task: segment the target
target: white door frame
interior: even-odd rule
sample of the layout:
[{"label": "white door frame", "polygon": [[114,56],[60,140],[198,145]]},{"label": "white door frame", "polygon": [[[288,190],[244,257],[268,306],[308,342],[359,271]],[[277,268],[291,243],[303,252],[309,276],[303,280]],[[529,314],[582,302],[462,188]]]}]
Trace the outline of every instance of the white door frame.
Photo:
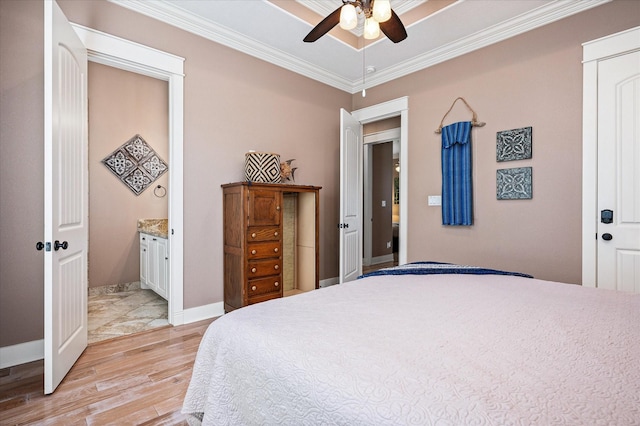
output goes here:
[{"label": "white door frame", "polygon": [[398,260],[400,265],[407,263],[408,195],[408,97],[402,97],[379,104],[357,110],[352,112],[353,117],[364,124],[398,116],[401,118],[400,131],[400,164],[402,165],[400,169],[400,204],[399,245]]},{"label": "white door frame", "polygon": [[640,26],[588,42],[583,43],[583,150],[582,223],[582,285],[588,287],[597,287],[597,241],[596,237],[598,214],[597,181],[598,151],[597,139],[598,131],[598,107],[597,94],[598,62],[602,60],[634,51],[640,49]]},{"label": "white door frame", "polygon": [[372,180],[373,176],[371,152],[373,145],[380,143],[400,141],[400,127],[369,134],[363,136],[364,151],[363,154],[363,172],[364,208],[363,215],[364,219],[363,234],[363,265],[368,266],[372,264],[372,238],[373,230],[372,223],[370,219],[372,215]]},{"label": "white door frame", "polygon": [[169,165],[170,169],[168,190],[169,256],[169,274],[170,280],[168,304],[168,321],[172,326],[184,324],[183,293],[183,166],[184,75],[183,70],[184,58],[82,26],[72,22],[72,26],[86,47],[90,61],[163,80],[168,82],[169,98]]}]

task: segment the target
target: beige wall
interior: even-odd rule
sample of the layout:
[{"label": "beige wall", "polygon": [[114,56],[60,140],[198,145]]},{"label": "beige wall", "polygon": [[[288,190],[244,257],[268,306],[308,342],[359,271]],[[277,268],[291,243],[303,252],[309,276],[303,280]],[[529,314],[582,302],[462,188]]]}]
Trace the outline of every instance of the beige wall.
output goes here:
[{"label": "beige wall", "polygon": [[[354,95],[354,109],[409,95],[408,195],[408,229],[408,261],[429,260],[474,264],[530,273],[538,278],[576,283],[581,282],[582,64],[582,43],[635,26],[640,25],[640,1],[616,1],[380,86],[367,90],[367,98]],[[464,96],[487,126],[473,129],[474,227],[442,227],[440,207],[427,207],[427,196],[441,194],[440,137],[434,131],[453,101],[458,96]],[[533,166],[533,200],[496,201],[496,169]],[[532,160],[496,163],[496,131],[533,126],[533,156]],[[444,123],[470,119],[471,115],[460,101]]]},{"label": "beige wall", "polygon": [[[221,184],[242,179],[244,153],[250,149],[276,151],[284,158],[296,158],[296,181],[321,186],[321,280],[337,276],[339,147],[339,108],[354,109],[409,95],[409,116],[409,260],[428,259],[479,264],[533,272],[537,277],[574,282],[580,281],[581,125],[581,43],[640,24],[640,1],[616,1],[471,54],[367,91],[367,97],[353,96],[103,1],[82,2],[65,0],[59,4],[72,21],[185,57],[184,301],[185,309],[222,301],[222,238]],[[42,255],[33,248],[42,236],[42,6],[40,2],[0,0],[1,173],[0,268],[0,347],[43,338]],[[440,193],[439,138],[432,133],[456,96],[465,96],[488,126],[474,130],[475,226],[471,228],[442,228],[438,209],[426,207],[426,195]],[[534,158],[527,162],[515,162],[506,166],[532,165],[534,172],[534,199],[529,201],[495,201],[495,158],[495,131],[530,125],[534,128]],[[467,118],[465,110],[456,108],[450,119]]]},{"label": "beige wall", "polygon": [[43,105],[44,99],[43,48],[43,7],[41,1],[12,1],[0,0],[0,347],[41,339],[44,333],[43,314],[44,307],[43,284],[43,253],[35,250],[36,242],[41,241],[44,234],[43,213],[44,186],[43,157]]},{"label": "beige wall", "polygon": [[136,225],[138,218],[167,218],[167,197],[161,198],[154,195],[154,190],[158,184],[168,189],[168,178],[171,168],[148,188],[137,196],[100,162],[104,158],[138,133],[165,162],[169,163],[168,148],[168,82],[90,62],[88,74],[89,116],[89,181],[90,185],[89,208],[89,287],[94,287],[139,281],[139,241]]}]

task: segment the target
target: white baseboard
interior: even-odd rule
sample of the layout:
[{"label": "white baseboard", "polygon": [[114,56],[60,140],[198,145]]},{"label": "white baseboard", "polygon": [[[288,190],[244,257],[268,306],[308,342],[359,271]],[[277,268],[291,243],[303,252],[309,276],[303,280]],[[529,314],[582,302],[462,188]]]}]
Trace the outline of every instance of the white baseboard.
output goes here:
[{"label": "white baseboard", "polygon": [[376,257],[375,257],[371,259],[371,264],[368,266],[384,263],[391,262],[395,259],[393,253],[385,255]]},{"label": "white baseboard", "polygon": [[320,288],[327,287],[333,285],[335,285],[339,283],[339,279],[338,277],[335,277],[327,279],[321,280],[320,279],[319,286]]},{"label": "white baseboard", "polygon": [[32,341],[5,347],[0,347],[0,368],[6,368],[42,359],[44,358],[44,339]]},{"label": "white baseboard", "polygon": [[205,305],[193,308],[185,309],[183,312],[183,323],[186,324],[217,317],[224,315],[224,302],[218,302],[211,304]]}]

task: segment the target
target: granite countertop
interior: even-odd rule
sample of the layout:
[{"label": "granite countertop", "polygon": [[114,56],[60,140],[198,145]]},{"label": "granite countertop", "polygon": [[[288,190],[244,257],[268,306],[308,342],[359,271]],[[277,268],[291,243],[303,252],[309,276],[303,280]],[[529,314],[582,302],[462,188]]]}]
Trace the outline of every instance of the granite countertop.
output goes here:
[{"label": "granite countertop", "polygon": [[163,238],[168,238],[168,219],[138,219],[137,226],[138,232],[144,233],[158,237]]}]

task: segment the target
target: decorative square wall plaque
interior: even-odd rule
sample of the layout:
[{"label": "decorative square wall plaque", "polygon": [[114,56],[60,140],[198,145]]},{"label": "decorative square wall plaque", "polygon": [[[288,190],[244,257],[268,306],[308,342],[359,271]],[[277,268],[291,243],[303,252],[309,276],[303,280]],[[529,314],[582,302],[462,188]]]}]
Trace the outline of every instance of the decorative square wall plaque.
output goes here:
[{"label": "decorative square wall plaque", "polygon": [[156,153],[141,136],[137,134],[128,141],[102,160],[103,164],[137,196],[168,170],[168,166]]},{"label": "decorative square wall plaque", "polygon": [[498,162],[528,159],[532,158],[532,127],[526,127],[524,128],[508,130],[497,132],[496,149]]},{"label": "decorative square wall plaque", "polygon": [[497,200],[532,199],[532,167],[524,167],[522,168],[500,169],[497,170]]}]

